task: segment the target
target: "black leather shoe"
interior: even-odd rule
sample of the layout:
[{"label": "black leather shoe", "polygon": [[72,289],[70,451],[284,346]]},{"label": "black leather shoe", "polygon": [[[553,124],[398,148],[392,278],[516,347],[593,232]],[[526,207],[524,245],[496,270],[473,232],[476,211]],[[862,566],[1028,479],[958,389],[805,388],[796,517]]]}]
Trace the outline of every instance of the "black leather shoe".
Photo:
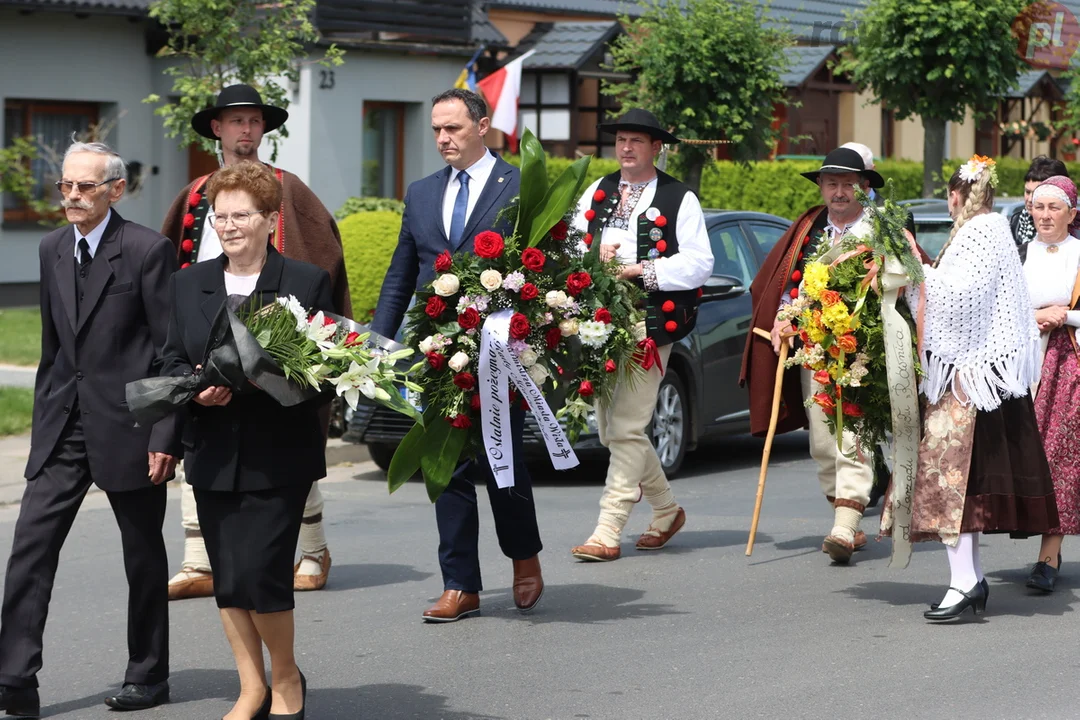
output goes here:
[{"label": "black leather shoe", "polygon": [[153,685],[130,683],[125,683],[121,692],[114,696],[106,697],[104,701],[106,705],[115,710],[126,711],[148,709],[169,701],[169,686],[167,680]]},{"label": "black leather shoe", "polygon": [[286,714],[277,714],[271,713],[267,715],[268,720],[304,720],[305,716],[306,702],[306,679],[303,673],[300,671],[300,677],[302,689],[302,699],[303,705],[300,711],[296,713]]},{"label": "black leather shoe", "polygon": [[[1051,566],[1047,562],[1040,561],[1035,564],[1026,582],[1026,587],[1046,593],[1050,593],[1054,591],[1059,574],[1059,569]],[[1060,555],[1059,557],[1059,568],[1060,566]]]},{"label": "black leather shoe", "polygon": [[14,688],[6,686],[0,686],[0,709],[4,710],[8,716],[35,718],[40,717],[40,700],[37,688]]},{"label": "black leather shoe", "polygon": [[272,704],[272,694],[271,689],[268,685],[265,691],[264,700],[256,712],[256,714],[252,716],[250,720],[268,720],[269,715]]},{"label": "black leather shoe", "polygon": [[972,609],[973,615],[977,616],[980,612],[984,612],[988,595],[982,583],[978,583],[966,592],[952,586],[949,590],[954,590],[963,596],[963,599],[951,606],[943,608],[939,607],[924,612],[924,618],[933,621],[949,621],[959,618],[968,608]]},{"label": "black leather shoe", "polygon": [[[979,583],[982,587],[987,601],[990,593],[990,590],[988,582],[984,577]],[[931,610],[935,610],[939,607],[939,603],[934,603],[930,605]],[[985,605],[985,601],[983,604]]]}]

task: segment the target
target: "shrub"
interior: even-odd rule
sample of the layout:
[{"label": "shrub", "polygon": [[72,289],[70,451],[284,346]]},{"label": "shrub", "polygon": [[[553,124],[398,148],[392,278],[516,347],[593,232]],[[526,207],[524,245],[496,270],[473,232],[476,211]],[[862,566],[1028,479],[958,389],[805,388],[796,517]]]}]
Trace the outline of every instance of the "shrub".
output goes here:
[{"label": "shrub", "polygon": [[357,322],[366,323],[370,321],[377,303],[383,279],[388,269],[401,230],[401,214],[388,210],[355,213],[340,221],[339,228],[343,243],[346,268],[348,277],[354,318]]},{"label": "shrub", "polygon": [[391,211],[400,214],[404,213],[404,202],[391,198],[369,197],[350,197],[334,214],[336,219],[341,220],[356,213],[361,212]]}]

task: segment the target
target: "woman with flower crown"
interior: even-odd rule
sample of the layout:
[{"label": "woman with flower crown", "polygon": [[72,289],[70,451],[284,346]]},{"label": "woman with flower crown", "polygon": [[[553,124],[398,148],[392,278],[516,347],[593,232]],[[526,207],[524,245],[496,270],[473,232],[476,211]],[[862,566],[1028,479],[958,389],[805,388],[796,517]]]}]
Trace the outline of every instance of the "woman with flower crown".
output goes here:
[{"label": "woman with flower crown", "polygon": [[1059,523],[1050,471],[1039,435],[1029,387],[1039,379],[1040,335],[1007,219],[991,211],[997,179],[993,159],[976,156],[953,174],[948,184],[949,209],[954,221],[953,233],[933,265],[925,268],[925,281],[911,297],[920,329],[920,360],[923,367],[924,423],[912,500],[911,541],[939,540],[946,545],[952,580],[943,598],[923,615],[930,621],[958,619],[970,607],[975,615],[985,610],[989,589],[979,562],[978,533],[1042,534]]},{"label": "woman with flower crown", "polygon": [[1080,298],[1080,241],[1077,237],[1077,188],[1068,177],[1056,176],[1047,179],[1033,190],[1030,204],[1036,234],[1032,242],[1023,247],[1024,269],[1034,310],[1034,316],[1042,335],[1044,353],[1041,378],[1035,400],[1036,417],[1053,478],[1060,523],[1043,536],[1037,560],[1027,580],[1027,587],[1048,593],[1054,590],[1058,577],[1063,536],[1080,534],[1080,415],[1075,411],[1080,403],[1080,369],[1075,331],[1080,325],[1080,312],[1073,310]]}]

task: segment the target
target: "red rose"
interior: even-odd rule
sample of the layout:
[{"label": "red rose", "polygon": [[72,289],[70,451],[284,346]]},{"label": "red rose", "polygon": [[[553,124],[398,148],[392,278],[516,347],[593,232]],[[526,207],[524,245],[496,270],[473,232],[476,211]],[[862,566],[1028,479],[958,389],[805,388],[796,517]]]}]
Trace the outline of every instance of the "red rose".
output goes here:
[{"label": "red rose", "polygon": [[181,265],[180,269],[185,269],[191,266],[191,264],[190,262],[186,262]]},{"label": "red rose", "polygon": [[524,301],[535,299],[538,295],[538,289],[533,283],[526,283],[521,287],[520,294],[520,299]]},{"label": "red rose", "polygon": [[436,259],[434,263],[434,269],[439,273],[447,272],[452,267],[452,257],[448,250],[444,250]]},{"label": "red rose", "polygon": [[540,272],[543,270],[546,260],[544,253],[536,248],[526,248],[522,253],[522,264],[528,269],[534,272]]},{"label": "red rose", "polygon": [[593,237],[591,233],[586,233],[583,239],[583,241],[588,248],[592,243]]},{"label": "red rose", "polygon": [[674,311],[675,307],[674,302],[670,300],[666,300],[661,307],[662,311],[666,313],[670,313]]},{"label": "red rose", "polygon": [[566,239],[568,231],[568,227],[565,221],[561,220],[551,228],[550,233],[553,240],[562,241]]},{"label": "red rose", "polygon": [[189,207],[195,207],[201,202],[202,196],[196,192],[192,192],[189,197],[188,201]]},{"label": "red rose", "polygon": [[831,382],[831,376],[827,370],[820,370],[814,373],[813,378],[817,383],[824,385],[829,385]]},{"label": "red rose", "polygon": [[502,236],[495,232],[491,231],[485,231],[478,234],[474,239],[474,253],[481,258],[493,259],[499,257],[503,252],[505,246]]},{"label": "red rose", "polygon": [[183,218],[183,227],[187,229],[192,229],[195,223],[195,219],[194,215],[190,213],[186,213]]},{"label": "red rose", "polygon": [[605,371],[608,373],[614,373],[617,369],[617,365],[614,360],[608,359],[605,363]]},{"label": "red rose", "polygon": [[184,239],[181,243],[181,250],[186,253],[191,253],[194,248],[194,244],[193,240],[189,239]]},{"label": "red rose", "polygon": [[657,227],[662,228],[666,226],[667,220],[665,216],[659,215],[654,222]]},{"label": "red rose", "polygon": [[324,327],[335,324],[335,322],[333,319],[326,315],[324,315],[323,320],[323,325]]},{"label": "red rose", "polygon": [[462,372],[455,375],[453,379],[454,384],[459,388],[466,391],[471,390],[475,387],[476,382],[474,376],[468,372]]},{"label": "red rose", "polygon": [[346,347],[352,346],[358,344],[359,340],[360,334],[356,332],[349,332],[346,337],[344,343]]},{"label": "red rose", "polygon": [[612,320],[611,313],[605,308],[598,308],[594,314],[594,320],[598,322],[602,322],[606,324],[610,324]]},{"label": "red rose", "polygon": [[531,331],[531,326],[526,316],[520,313],[514,313],[511,318],[509,331],[512,338],[519,340],[525,339]]},{"label": "red rose", "polygon": [[446,304],[439,296],[432,296],[427,302],[425,310],[426,314],[433,319],[437,319],[446,309]]},{"label": "red rose", "polygon": [[656,248],[659,253],[665,253],[667,249],[667,244],[665,240],[661,240],[656,243]]},{"label": "red rose", "polygon": [[443,370],[446,364],[446,358],[443,354],[435,352],[429,352],[426,356],[429,365],[433,370],[438,371]]},{"label": "red rose", "polygon": [[594,391],[593,386],[591,382],[587,380],[583,380],[580,384],[578,390],[579,394],[583,397],[588,397],[593,395]]},{"label": "red rose", "polygon": [[675,332],[678,326],[676,322],[672,320],[670,320],[665,323],[665,330],[669,333]]},{"label": "red rose", "polygon": [[845,416],[854,417],[862,417],[863,413],[860,406],[854,403],[848,402],[842,402],[842,411]]},{"label": "red rose", "polygon": [[457,321],[460,327],[466,330],[477,328],[480,323],[480,317],[479,313],[475,308],[469,307],[463,313],[458,315]]},{"label": "red rose", "polygon": [[467,415],[459,414],[453,417],[447,417],[447,421],[451,424],[452,427],[460,429],[467,429],[471,427],[471,422]]},{"label": "red rose", "polygon": [[553,350],[558,346],[562,338],[561,330],[557,327],[552,327],[547,331],[545,336],[546,346],[548,350]]},{"label": "red rose", "polygon": [[594,201],[598,203],[606,199],[606,192],[600,189],[597,189],[593,196]]},{"label": "red rose", "polygon": [[584,217],[586,221],[590,222],[595,219],[596,215],[595,211],[590,208],[584,212]]},{"label": "red rose", "polygon": [[858,346],[857,341],[854,335],[849,333],[841,336],[837,339],[837,343],[841,350],[848,354],[856,351]]},{"label": "red rose", "polygon": [[567,280],[567,287],[570,294],[576,297],[588,287],[592,284],[591,277],[588,272],[581,271],[581,272],[572,273]]},{"label": "red rose", "polygon": [[480,398],[478,394],[474,394],[470,399],[470,407],[472,411],[477,412],[481,411],[481,403]]},{"label": "red rose", "polygon": [[835,409],[835,402],[831,396],[828,393],[822,392],[814,395],[812,399],[826,414],[830,415],[834,413]]}]

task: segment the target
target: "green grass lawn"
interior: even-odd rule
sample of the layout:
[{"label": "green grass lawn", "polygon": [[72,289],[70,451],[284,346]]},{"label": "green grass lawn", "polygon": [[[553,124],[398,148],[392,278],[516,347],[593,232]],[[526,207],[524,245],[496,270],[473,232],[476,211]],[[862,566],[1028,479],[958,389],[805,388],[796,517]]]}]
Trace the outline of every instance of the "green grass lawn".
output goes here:
[{"label": "green grass lawn", "polygon": [[33,390],[29,388],[0,387],[0,436],[5,436],[26,433],[31,428],[33,400]]},{"label": "green grass lawn", "polygon": [[41,331],[40,310],[36,308],[13,308],[11,309],[0,309],[0,364],[34,366],[38,364],[40,357]]}]

